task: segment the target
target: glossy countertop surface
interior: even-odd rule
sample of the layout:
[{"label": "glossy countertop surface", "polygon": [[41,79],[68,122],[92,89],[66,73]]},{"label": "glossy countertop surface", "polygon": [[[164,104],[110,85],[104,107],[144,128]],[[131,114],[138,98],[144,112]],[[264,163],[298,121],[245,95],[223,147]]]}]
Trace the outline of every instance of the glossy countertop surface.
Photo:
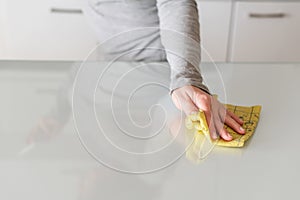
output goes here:
[{"label": "glossy countertop surface", "polygon": [[173,105],[170,99],[168,88],[169,80],[169,69],[167,63],[112,63],[88,62],[84,63],[60,62],[0,61],[1,110],[0,128],[0,198],[9,200],[26,199],[92,200],[97,199],[210,199],[214,200],[225,199],[294,199],[299,196],[298,189],[300,185],[300,160],[299,107],[300,65],[296,63],[284,64],[269,64],[265,63],[247,64],[240,63],[232,64],[201,64],[201,70],[206,82],[212,93],[218,94],[221,102],[242,105],[262,105],[261,118],[255,133],[245,147],[240,149],[216,147],[209,150],[204,148],[198,150],[208,156],[191,159],[185,155],[193,141],[183,126],[184,116]]}]

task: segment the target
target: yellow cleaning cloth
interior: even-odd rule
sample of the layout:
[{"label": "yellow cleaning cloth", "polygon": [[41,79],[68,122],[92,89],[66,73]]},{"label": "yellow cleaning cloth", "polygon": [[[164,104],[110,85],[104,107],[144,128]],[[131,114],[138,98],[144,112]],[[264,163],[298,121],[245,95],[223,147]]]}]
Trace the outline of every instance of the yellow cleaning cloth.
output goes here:
[{"label": "yellow cleaning cloth", "polygon": [[261,110],[261,106],[250,106],[252,107],[238,106],[226,104],[226,108],[234,113],[244,121],[243,127],[246,131],[247,132],[243,135],[237,133],[227,126],[225,125],[226,130],[230,133],[234,140],[230,141],[226,141],[222,139],[221,138],[215,141],[211,139],[208,127],[205,116],[203,111],[199,111],[198,113],[190,115],[186,118],[185,124],[188,129],[195,129],[197,133],[204,134],[206,138],[207,139],[212,143],[217,143],[215,144],[219,146],[234,147],[243,147],[245,142],[252,136],[258,123],[259,118]]}]

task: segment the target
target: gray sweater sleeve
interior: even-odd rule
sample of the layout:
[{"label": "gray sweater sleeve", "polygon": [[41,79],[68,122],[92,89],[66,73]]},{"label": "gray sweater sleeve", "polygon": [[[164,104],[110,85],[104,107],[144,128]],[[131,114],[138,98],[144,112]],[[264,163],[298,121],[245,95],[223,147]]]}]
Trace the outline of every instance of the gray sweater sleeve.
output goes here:
[{"label": "gray sweater sleeve", "polygon": [[201,58],[201,49],[200,42],[199,25],[197,4],[195,0],[157,0],[157,6],[160,25],[160,29],[161,41],[165,49],[167,55],[167,59],[171,68],[171,83],[170,88],[171,92],[180,87],[187,85],[192,85],[201,89],[209,93],[208,88],[203,83],[203,79],[201,75],[199,67]]}]

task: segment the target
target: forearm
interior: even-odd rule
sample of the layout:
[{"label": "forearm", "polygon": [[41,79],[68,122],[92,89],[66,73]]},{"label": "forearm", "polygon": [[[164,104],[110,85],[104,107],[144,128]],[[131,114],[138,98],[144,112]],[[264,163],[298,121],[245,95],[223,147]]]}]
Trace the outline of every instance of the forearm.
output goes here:
[{"label": "forearm", "polygon": [[167,59],[171,67],[171,81],[170,90],[172,91],[186,85],[193,85],[207,92],[208,92],[207,87],[203,84],[203,80],[199,69],[201,49],[200,44],[199,23],[197,5],[195,0],[157,0],[157,5],[160,22],[160,29],[161,39],[167,55]]}]

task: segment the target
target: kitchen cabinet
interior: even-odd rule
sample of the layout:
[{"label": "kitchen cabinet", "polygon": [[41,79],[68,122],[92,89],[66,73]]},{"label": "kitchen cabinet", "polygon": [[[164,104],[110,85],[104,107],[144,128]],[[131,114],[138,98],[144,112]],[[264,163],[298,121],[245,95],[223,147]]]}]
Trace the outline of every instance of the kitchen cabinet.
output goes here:
[{"label": "kitchen cabinet", "polygon": [[230,29],[230,22],[232,1],[203,1],[199,0],[201,1],[197,1],[199,10],[200,30],[201,35],[202,51],[202,61],[206,62],[210,62],[214,61],[219,62],[225,62],[226,60],[227,52],[228,40]]},{"label": "kitchen cabinet", "polygon": [[0,0],[0,58],[3,57],[4,57],[5,51],[5,45],[4,41],[5,43],[4,34],[4,23],[5,11],[4,7],[5,9],[4,1]]},{"label": "kitchen cabinet", "polygon": [[54,0],[29,0],[25,1],[17,0],[0,0],[2,3],[2,9],[6,11],[0,16],[2,19],[2,39],[5,43],[3,48],[1,45],[2,52],[1,57],[3,59],[30,60],[80,60],[86,57],[91,49],[95,47],[96,43],[96,38],[81,11],[81,7],[84,5],[84,0],[66,0],[62,1]]},{"label": "kitchen cabinet", "polygon": [[[269,61],[276,62],[289,62],[300,61],[300,1],[244,1],[222,0],[197,0],[199,11],[200,29],[202,49],[202,62],[265,62]],[[88,54],[97,44],[96,36],[88,21],[82,13],[82,8],[87,0],[29,0],[25,1],[17,0],[0,0],[0,59],[19,60],[83,60]]]},{"label": "kitchen cabinet", "polygon": [[[5,27],[1,30],[0,49],[0,59],[29,60],[80,60],[85,58],[89,52],[97,44],[97,39],[83,14],[80,12],[85,0],[66,0],[62,1],[56,0],[30,0],[26,1],[14,0],[0,0],[2,9],[5,10],[0,18],[2,21],[1,27]],[[202,45],[203,45],[202,56],[202,61],[225,61],[226,57],[227,40],[229,31],[231,1],[198,1],[200,17]]]},{"label": "kitchen cabinet", "polygon": [[300,61],[300,2],[237,2],[235,8],[231,47],[230,56],[230,61],[237,62],[265,62],[269,61],[276,62],[285,62],[283,61],[293,62]]}]

